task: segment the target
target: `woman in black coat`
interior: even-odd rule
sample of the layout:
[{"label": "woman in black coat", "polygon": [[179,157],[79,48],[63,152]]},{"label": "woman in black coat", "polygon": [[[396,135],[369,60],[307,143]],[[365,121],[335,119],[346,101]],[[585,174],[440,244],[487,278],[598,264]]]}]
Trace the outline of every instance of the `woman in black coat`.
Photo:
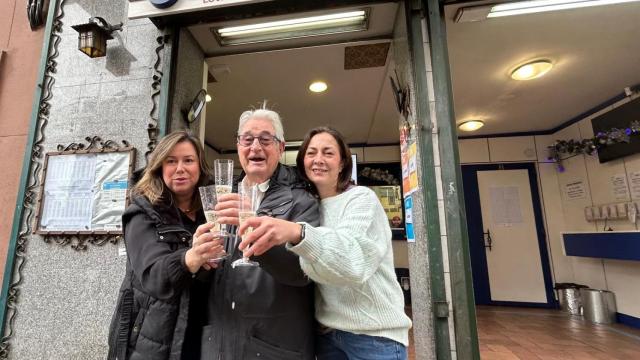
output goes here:
[{"label": "woman in black coat", "polygon": [[131,190],[130,205],[123,215],[123,229],[128,258],[125,278],[121,287],[117,307],[110,326],[108,359],[133,360],[198,359],[199,355],[202,323],[206,306],[206,285],[195,276],[201,268],[207,270],[217,265],[208,263],[207,259],[214,258],[223,251],[220,239],[214,238],[206,226],[202,226],[197,241],[193,241],[196,228],[205,221],[197,189],[207,182],[208,167],[204,159],[204,152],[197,138],[182,130],[166,136],[156,147],[140,180]]}]

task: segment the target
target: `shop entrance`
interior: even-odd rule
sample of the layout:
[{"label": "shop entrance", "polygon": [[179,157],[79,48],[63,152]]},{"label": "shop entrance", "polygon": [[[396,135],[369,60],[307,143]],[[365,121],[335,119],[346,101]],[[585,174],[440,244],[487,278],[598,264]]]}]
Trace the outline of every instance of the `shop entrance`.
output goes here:
[{"label": "shop entrance", "polygon": [[541,207],[537,182],[537,176],[534,164],[468,165],[462,167],[467,208],[470,214],[475,215],[467,217],[476,304],[545,307],[555,306]]},{"label": "shop entrance", "polygon": [[[355,156],[358,183],[372,188],[378,193],[387,211],[394,238],[393,247],[396,268],[408,302],[410,298],[408,253],[404,228],[404,214],[401,194],[401,176],[399,138],[399,114],[390,79],[398,83],[395,56],[409,56],[394,46],[394,31],[398,32],[398,22],[404,22],[404,4],[400,2],[380,2],[371,4],[346,6],[337,9],[308,11],[292,14],[255,18],[241,21],[231,20],[191,26],[180,42],[193,41],[204,54],[204,85],[211,99],[202,115],[200,135],[204,140],[209,160],[217,158],[230,158],[236,160],[236,135],[239,116],[243,111],[264,106],[282,115],[287,148],[281,162],[294,166],[298,148],[306,132],[316,126],[330,125],[344,134]],[[293,32],[280,40],[248,39],[246,44],[225,45],[226,40],[220,36],[229,28],[259,23],[305,19],[321,16],[355,13],[363,12],[365,19],[363,30],[353,31],[349,28],[337,28],[335,33],[323,35],[298,37]],[[314,83],[322,83],[327,88],[323,91],[315,92],[311,88]]]},{"label": "shop entrance", "polygon": [[[323,6],[286,13],[228,16],[187,26],[181,30],[177,74],[190,73],[196,81],[190,84],[201,85],[211,98],[204,111],[191,127],[198,130],[206,146],[208,159],[223,158],[236,159],[236,137],[238,117],[244,110],[264,106],[279,112],[283,118],[287,147],[281,162],[293,165],[303,135],[314,126],[331,125],[344,134],[356,158],[359,184],[381,188],[379,199],[388,210],[390,224],[394,229],[393,251],[398,280],[405,291],[406,303],[414,281],[410,275],[403,208],[401,182],[400,126],[404,126],[404,135],[411,129],[413,153],[427,152],[430,162],[420,164],[414,154],[412,174],[417,177],[417,166],[425,166],[433,174],[431,134],[424,131],[426,122],[436,120],[427,102],[434,98],[425,76],[431,65],[426,49],[429,38],[421,32],[426,12],[419,2],[387,1],[332,1],[333,6]],[[460,272],[455,274],[456,288],[447,294],[445,282],[451,281],[444,274],[442,263],[447,246],[445,241],[441,247],[430,246],[429,257],[433,259],[433,268],[422,271],[419,287],[423,290],[430,289],[432,281],[438,283],[438,290],[432,293],[420,291],[413,309],[418,309],[424,316],[415,320],[437,329],[427,332],[415,345],[448,357],[452,355],[451,338],[459,343],[461,354],[475,351],[475,315],[472,307],[465,306],[470,294]],[[366,29],[358,31],[339,31],[316,36],[292,37],[277,40],[269,39],[273,34],[256,35],[251,28],[237,28],[259,22],[272,22],[363,11],[366,15]],[[428,182],[413,181],[416,215],[422,208],[429,191],[429,213],[437,218],[437,205],[434,174]],[[414,235],[422,247],[427,247],[426,225],[422,213]],[[311,92],[310,86],[315,81],[325,81],[325,92]],[[186,71],[188,62],[195,65],[200,59],[203,71]],[[416,135],[428,136],[428,146],[422,149]],[[437,229],[430,227],[430,240],[442,238]],[[178,74],[176,94],[187,87]],[[452,267],[460,266],[463,257],[451,261]],[[423,258],[418,261],[418,272],[427,260]],[[252,32],[251,39],[240,40],[241,36]],[[238,36],[226,36],[233,31],[239,32]],[[192,87],[188,90],[195,93],[201,89]],[[454,301],[451,292],[458,296]]]},{"label": "shop entrance", "polygon": [[[407,81],[398,77],[407,70],[398,68],[395,58],[409,59],[406,33],[405,6],[403,2],[376,2],[364,4],[346,5],[340,8],[307,11],[291,14],[253,18],[239,21],[231,20],[194,25],[181,33],[181,50],[189,46],[202,51],[204,56],[203,86],[211,98],[199,120],[200,136],[204,141],[209,162],[217,158],[232,158],[239,172],[239,163],[236,152],[236,136],[239,116],[243,111],[264,106],[279,113],[283,120],[286,145],[282,163],[294,166],[298,149],[307,131],[317,126],[328,125],[334,127],[344,135],[355,157],[358,184],[370,187],[376,192],[387,213],[393,236],[392,244],[397,278],[404,292],[405,305],[411,306],[411,287],[402,195],[402,172],[400,164],[400,121],[402,116],[398,109],[392,82],[398,86]],[[363,11],[365,18],[364,30],[337,29],[335,33],[313,36],[297,37],[293,33],[280,40],[248,39],[246,44],[224,45],[228,41],[243,42],[237,38],[227,40],[221,36],[230,28],[260,23],[271,23],[346,13],[355,13]],[[312,88],[313,84],[323,83],[325,88],[322,92]]]}]

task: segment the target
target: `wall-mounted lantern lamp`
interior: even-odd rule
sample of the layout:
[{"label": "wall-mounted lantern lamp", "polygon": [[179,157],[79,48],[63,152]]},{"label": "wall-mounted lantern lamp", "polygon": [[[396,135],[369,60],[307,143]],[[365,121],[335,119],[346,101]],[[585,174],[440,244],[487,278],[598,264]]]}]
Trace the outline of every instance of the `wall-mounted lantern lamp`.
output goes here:
[{"label": "wall-mounted lantern lamp", "polygon": [[92,58],[101,57],[106,55],[106,41],[114,38],[110,34],[117,30],[122,31],[122,22],[114,26],[110,25],[107,21],[100,17],[91,17],[88,23],[72,26],[72,28],[78,32],[78,49],[87,55]]}]

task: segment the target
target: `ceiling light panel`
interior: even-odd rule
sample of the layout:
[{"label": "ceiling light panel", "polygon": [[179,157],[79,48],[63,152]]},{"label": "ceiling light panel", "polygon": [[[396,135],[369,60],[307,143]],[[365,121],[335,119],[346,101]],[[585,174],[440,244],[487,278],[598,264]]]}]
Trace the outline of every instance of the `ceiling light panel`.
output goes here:
[{"label": "ceiling light panel", "polygon": [[458,125],[459,130],[470,132],[471,131],[475,131],[479,129],[484,126],[484,122],[480,120],[469,120],[471,121],[466,121]]},{"label": "ceiling light panel", "polygon": [[323,92],[327,90],[328,86],[325,82],[321,81],[317,81],[312,83],[311,83],[309,87],[309,90],[315,93],[319,93]]},{"label": "ceiling light panel", "polygon": [[538,78],[544,75],[552,69],[553,65],[550,60],[535,60],[521,65],[514,69],[511,73],[511,78],[515,80],[529,80],[533,79]]},{"label": "ceiling light panel", "polygon": [[217,28],[211,28],[211,30],[221,46],[226,46],[292,39],[297,38],[341,33],[367,30],[370,8],[361,10],[330,14],[282,20],[236,26]]},{"label": "ceiling light panel", "polygon": [[637,0],[533,0],[531,1],[526,1],[501,4],[492,6],[487,18],[500,17],[527,14],[544,12],[571,9],[598,6],[625,3],[639,1]]},{"label": "ceiling light panel", "polygon": [[481,21],[490,18],[529,14],[570,9],[627,3],[640,1],[640,0],[531,0],[527,1],[511,2],[494,5],[485,5],[465,7],[459,8],[454,18],[455,23]]}]

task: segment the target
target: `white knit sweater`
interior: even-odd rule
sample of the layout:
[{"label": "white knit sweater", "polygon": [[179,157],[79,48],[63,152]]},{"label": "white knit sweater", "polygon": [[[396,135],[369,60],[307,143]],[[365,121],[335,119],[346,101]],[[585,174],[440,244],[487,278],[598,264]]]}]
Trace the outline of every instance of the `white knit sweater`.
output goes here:
[{"label": "white knit sweater", "polygon": [[321,227],[312,227],[307,225],[305,239],[295,246],[288,246],[290,250],[299,255],[302,268],[309,277],[316,282],[316,318],[321,324],[333,328],[358,334],[385,337],[408,346],[408,330],[411,326],[411,321],[404,311],[404,297],[394,271],[391,232],[386,215],[374,192],[365,187],[354,187],[341,194],[321,200]]}]

